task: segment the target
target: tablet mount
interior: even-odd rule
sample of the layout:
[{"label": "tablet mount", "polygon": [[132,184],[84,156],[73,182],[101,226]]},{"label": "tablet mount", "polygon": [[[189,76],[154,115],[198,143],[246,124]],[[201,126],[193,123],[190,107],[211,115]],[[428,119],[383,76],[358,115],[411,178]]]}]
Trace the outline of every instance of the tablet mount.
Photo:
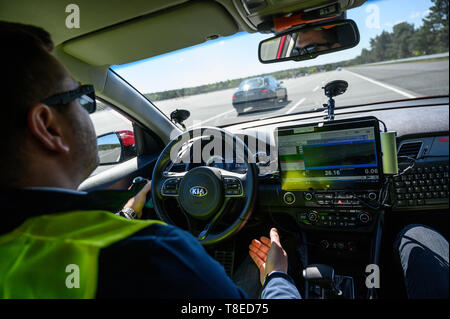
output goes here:
[{"label": "tablet mount", "polygon": [[331,121],[333,121],[335,116],[334,114],[335,104],[335,100],[332,98],[341,94],[345,93],[348,87],[348,82],[347,82],[343,80],[336,80],[328,83],[323,87],[325,95],[329,98],[328,103],[329,104],[327,104],[322,105],[328,109],[328,113],[326,117],[324,119]]}]

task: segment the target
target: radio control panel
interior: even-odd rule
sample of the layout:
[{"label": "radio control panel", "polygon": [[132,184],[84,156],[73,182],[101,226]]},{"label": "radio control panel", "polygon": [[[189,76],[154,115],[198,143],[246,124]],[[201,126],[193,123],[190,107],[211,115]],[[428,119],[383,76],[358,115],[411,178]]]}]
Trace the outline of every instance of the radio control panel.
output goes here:
[{"label": "radio control panel", "polygon": [[309,229],[338,230],[346,231],[349,230],[364,230],[371,229],[376,214],[363,209],[327,209],[324,208],[320,209],[301,209],[297,214],[297,220],[301,227]]},{"label": "radio control panel", "polygon": [[347,231],[368,231],[372,229],[378,216],[377,207],[379,199],[379,190],[369,190],[365,191],[350,192],[338,191],[327,191],[285,192],[283,198],[284,204],[292,206],[295,202],[296,212],[296,218],[301,228],[308,229]]}]

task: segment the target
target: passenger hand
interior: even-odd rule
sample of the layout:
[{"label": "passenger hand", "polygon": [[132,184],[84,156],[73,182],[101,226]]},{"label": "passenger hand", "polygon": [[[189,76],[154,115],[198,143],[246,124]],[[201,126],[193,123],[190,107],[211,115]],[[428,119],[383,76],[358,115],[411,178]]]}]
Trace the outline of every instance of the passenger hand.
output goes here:
[{"label": "passenger hand", "polygon": [[146,202],[146,197],[147,193],[151,190],[151,181],[147,180],[146,185],[133,197],[125,204],[124,208],[129,208],[133,209],[136,213],[139,220],[142,216],[142,211],[144,206]]},{"label": "passenger hand", "polygon": [[266,275],[272,272],[277,271],[283,272],[287,274],[288,264],[288,258],[287,254],[281,245],[279,236],[276,228],[272,228],[270,231],[270,239],[266,237],[262,236],[260,240],[254,239],[249,246],[249,254],[259,269],[261,285],[263,286]]}]

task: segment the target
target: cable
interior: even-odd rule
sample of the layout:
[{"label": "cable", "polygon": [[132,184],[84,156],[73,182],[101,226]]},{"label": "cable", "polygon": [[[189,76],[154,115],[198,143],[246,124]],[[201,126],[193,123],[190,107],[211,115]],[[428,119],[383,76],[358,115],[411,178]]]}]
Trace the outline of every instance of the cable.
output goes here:
[{"label": "cable", "polygon": [[382,121],[378,119],[378,121],[382,123],[384,127],[384,132],[387,132],[387,128],[386,124]]},{"label": "cable", "polygon": [[[389,192],[391,184],[389,180],[387,178],[384,186],[385,188],[385,194],[381,202],[381,206],[384,207],[391,207],[391,205],[387,205],[386,202],[388,198],[390,192]],[[380,196],[382,192],[380,190]],[[381,199],[381,196],[380,197]]]},{"label": "cable", "polygon": [[392,206],[386,204],[387,199],[389,194],[390,184],[389,180],[387,178],[386,180],[383,185],[383,186],[380,190],[378,196],[379,200],[376,202],[378,206],[375,206],[369,203],[357,196],[355,192],[352,192],[352,194],[359,202],[361,204],[364,206],[373,210],[378,210],[384,207],[390,207]]},{"label": "cable", "polygon": [[399,160],[401,158],[405,158],[411,161],[412,163],[401,172],[393,176],[394,178],[397,177],[404,175],[406,172],[414,168],[416,163],[416,159],[409,156],[398,156]]},{"label": "cable", "polygon": [[378,203],[378,206],[373,206],[359,197],[357,196],[355,192],[352,192],[352,194],[354,197],[354,198],[358,200],[360,204],[362,204],[364,206],[373,210],[379,210],[381,207],[380,203]]}]

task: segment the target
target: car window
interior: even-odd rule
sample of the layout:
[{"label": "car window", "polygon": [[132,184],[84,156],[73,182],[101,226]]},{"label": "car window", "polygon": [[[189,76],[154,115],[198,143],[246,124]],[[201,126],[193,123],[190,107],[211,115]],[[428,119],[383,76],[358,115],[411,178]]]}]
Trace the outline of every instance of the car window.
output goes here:
[{"label": "car window", "polygon": [[[97,110],[90,115],[92,121],[95,129],[99,144],[99,154],[100,160],[108,163],[109,164],[99,166],[91,175],[92,176],[111,168],[119,164],[136,156],[136,148],[133,129],[132,122],[124,116],[97,98]],[[104,156],[107,152],[115,154],[111,155],[111,154]]]},{"label": "car window", "polygon": [[242,82],[241,87],[241,89],[247,90],[257,88],[262,86],[263,84],[263,82],[261,78],[256,78],[258,79],[252,79]]}]

